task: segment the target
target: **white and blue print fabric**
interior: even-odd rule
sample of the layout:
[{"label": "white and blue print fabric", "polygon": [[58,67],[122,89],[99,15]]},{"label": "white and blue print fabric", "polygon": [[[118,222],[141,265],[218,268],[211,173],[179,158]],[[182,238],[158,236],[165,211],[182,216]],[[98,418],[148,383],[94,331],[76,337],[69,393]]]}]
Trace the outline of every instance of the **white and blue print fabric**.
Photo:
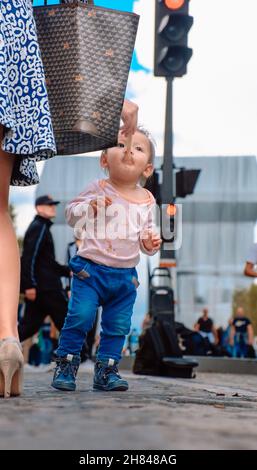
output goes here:
[{"label": "white and blue print fabric", "polygon": [[36,161],[45,160],[55,155],[56,151],[43,67],[38,44],[31,0],[0,0],[0,124],[4,126],[4,137],[2,143],[2,150],[16,155],[11,184],[15,186],[26,186],[38,183],[39,181],[36,165]]}]

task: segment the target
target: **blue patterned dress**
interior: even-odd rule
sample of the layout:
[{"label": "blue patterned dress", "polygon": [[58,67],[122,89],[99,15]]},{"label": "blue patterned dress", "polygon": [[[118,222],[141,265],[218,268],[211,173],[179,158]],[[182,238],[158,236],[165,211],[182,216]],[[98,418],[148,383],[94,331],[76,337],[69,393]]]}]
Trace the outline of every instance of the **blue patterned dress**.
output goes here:
[{"label": "blue patterned dress", "polygon": [[2,143],[3,150],[16,155],[11,184],[17,186],[28,186],[39,182],[36,166],[36,162],[52,157],[56,152],[43,68],[38,45],[31,0],[0,0],[0,124],[4,126],[4,137]]}]

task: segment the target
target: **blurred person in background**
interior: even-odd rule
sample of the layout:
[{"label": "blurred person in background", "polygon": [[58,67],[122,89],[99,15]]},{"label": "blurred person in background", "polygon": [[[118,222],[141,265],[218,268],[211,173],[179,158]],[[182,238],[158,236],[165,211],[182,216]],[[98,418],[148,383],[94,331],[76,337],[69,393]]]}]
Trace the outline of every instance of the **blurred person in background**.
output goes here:
[{"label": "blurred person in background", "polygon": [[60,202],[53,200],[52,196],[45,195],[37,198],[35,203],[37,214],[25,233],[21,263],[21,292],[24,293],[25,301],[24,316],[19,320],[18,331],[21,342],[31,337],[37,332],[44,323],[45,317],[49,315],[58,330],[62,328],[67,311],[68,305],[68,299],[62,285],[61,277],[70,277],[70,270],[68,266],[59,264],[55,258],[55,254],[53,238],[50,229],[53,223],[51,220],[56,216],[56,206]]},{"label": "blurred person in background", "polygon": [[246,316],[242,307],[238,307],[236,311],[235,316],[232,323],[230,333],[230,346],[232,347],[233,357],[242,358],[250,357],[255,358],[254,343],[254,333],[252,325],[250,320]]},{"label": "blurred person in background", "polygon": [[219,341],[217,331],[214,325],[213,320],[209,317],[209,313],[208,308],[204,308],[203,311],[202,315],[197,321],[194,326],[194,330],[200,333],[204,338],[208,338],[211,344],[218,344]]}]

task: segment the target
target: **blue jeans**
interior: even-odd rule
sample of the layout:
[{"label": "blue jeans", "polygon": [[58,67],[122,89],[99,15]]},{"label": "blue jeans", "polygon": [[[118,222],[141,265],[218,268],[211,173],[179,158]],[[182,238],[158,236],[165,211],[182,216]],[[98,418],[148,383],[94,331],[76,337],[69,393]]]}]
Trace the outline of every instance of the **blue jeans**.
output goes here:
[{"label": "blue jeans", "polygon": [[246,358],[248,355],[248,337],[247,333],[236,333],[234,337],[233,357],[240,358]]},{"label": "blue jeans", "polygon": [[58,348],[56,352],[58,356],[65,356],[69,354],[79,355],[84,342],[86,333],[91,330],[95,319],[97,310],[99,306],[103,307],[101,324],[100,343],[97,355],[98,360],[114,359],[119,362],[126,335],[130,332],[132,314],[137,292],[136,291],[138,283],[137,278],[137,272],[135,268],[114,268],[96,264],[92,261],[76,255],[71,260],[69,264],[73,274],[71,289],[71,296],[68,307],[68,313],[63,327],[61,333]]}]

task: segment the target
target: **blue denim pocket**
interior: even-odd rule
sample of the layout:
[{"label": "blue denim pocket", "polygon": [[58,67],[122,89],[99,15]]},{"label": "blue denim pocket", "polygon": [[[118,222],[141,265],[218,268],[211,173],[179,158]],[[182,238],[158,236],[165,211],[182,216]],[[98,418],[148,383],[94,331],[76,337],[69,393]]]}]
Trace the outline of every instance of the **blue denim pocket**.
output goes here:
[{"label": "blue denim pocket", "polygon": [[70,260],[69,265],[73,274],[77,276],[78,278],[83,280],[84,279],[90,277],[90,262],[87,260],[77,255],[76,255]]},{"label": "blue denim pocket", "polygon": [[132,276],[131,281],[134,285],[136,289],[138,288],[140,284],[136,276]]},{"label": "blue denim pocket", "polygon": [[135,268],[134,268],[131,276],[130,279],[132,283],[132,285],[133,283],[136,289],[139,287],[140,283],[138,279],[138,274]]}]

